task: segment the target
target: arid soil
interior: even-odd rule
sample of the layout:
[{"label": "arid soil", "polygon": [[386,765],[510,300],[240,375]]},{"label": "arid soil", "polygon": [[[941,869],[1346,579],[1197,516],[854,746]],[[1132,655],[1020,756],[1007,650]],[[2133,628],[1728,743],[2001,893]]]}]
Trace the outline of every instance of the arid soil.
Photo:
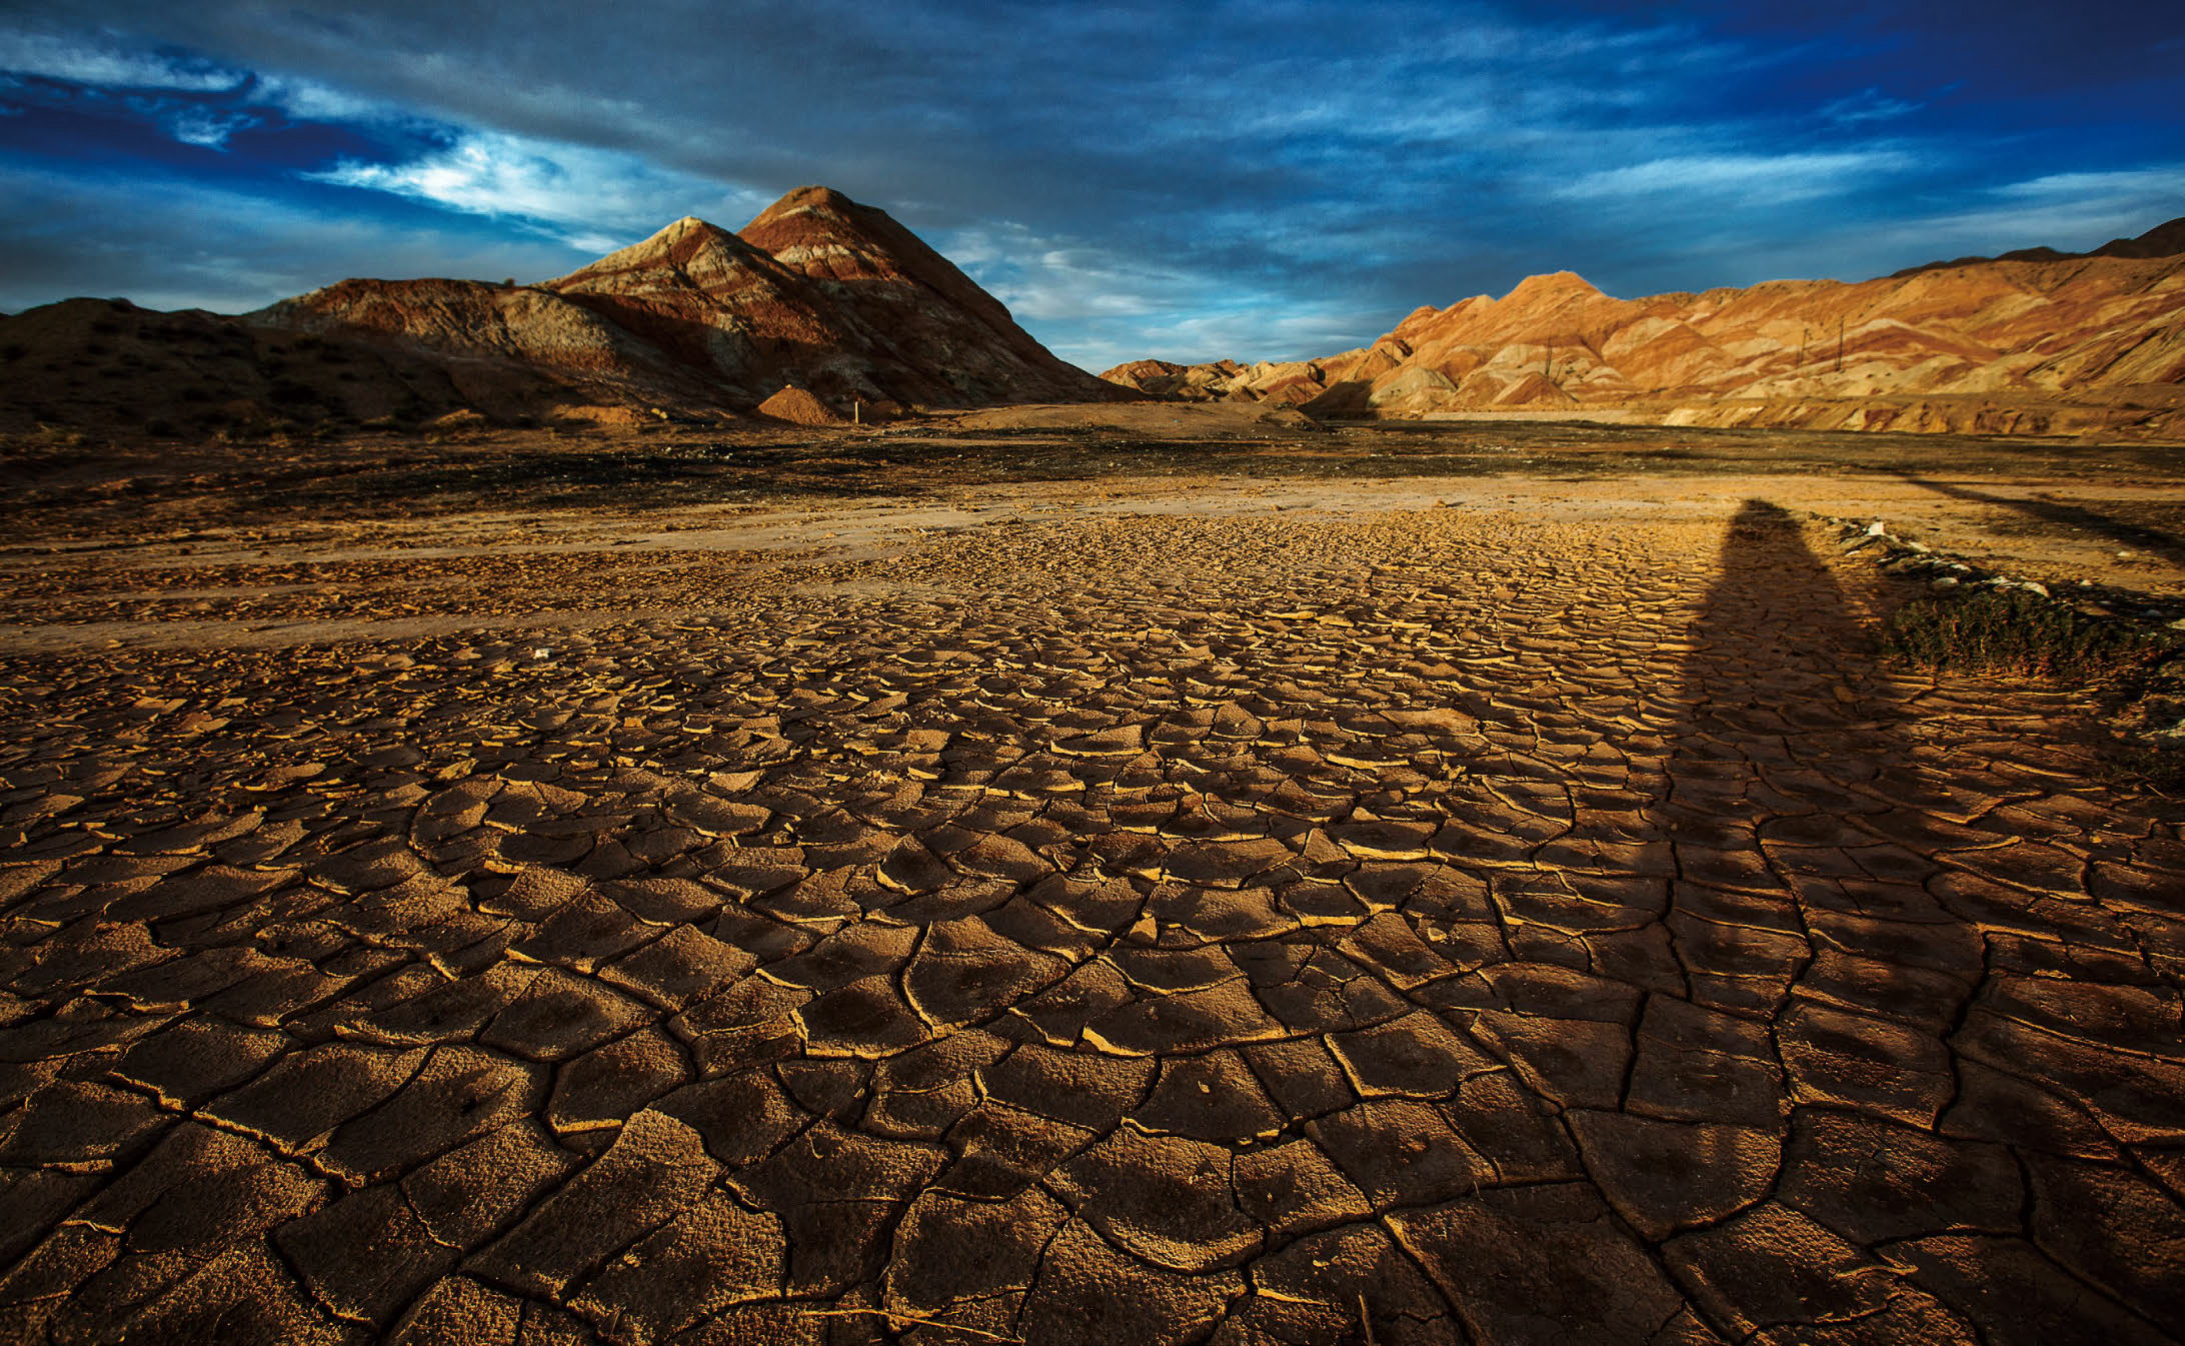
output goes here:
[{"label": "arid soil", "polygon": [[0,1341],[913,1343],[2154,1342],[2185,1340],[2185,805],[2116,772],[2083,691],[1884,667],[1871,623],[1908,594],[1814,516],[1861,517],[2129,613],[2185,601],[2185,484],[2160,449],[1499,425],[1319,434],[1229,411],[1138,406],[1077,420],[1017,411],[891,431],[396,441],[149,451],[14,446],[0,600]]}]

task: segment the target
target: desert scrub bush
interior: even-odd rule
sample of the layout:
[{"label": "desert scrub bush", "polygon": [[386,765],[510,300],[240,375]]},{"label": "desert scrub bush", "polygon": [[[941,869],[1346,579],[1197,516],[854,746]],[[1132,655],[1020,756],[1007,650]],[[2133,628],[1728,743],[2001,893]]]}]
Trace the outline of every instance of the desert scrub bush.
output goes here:
[{"label": "desert scrub bush", "polygon": [[1966,671],[1997,670],[2076,684],[2099,683],[2120,686],[2137,681],[2180,652],[2180,640],[2166,632],[2150,631],[2087,615],[2068,605],[2024,590],[1989,589],[1961,595],[1914,599],[1889,614],[1879,639],[1883,655],[1895,663],[1924,669]]}]

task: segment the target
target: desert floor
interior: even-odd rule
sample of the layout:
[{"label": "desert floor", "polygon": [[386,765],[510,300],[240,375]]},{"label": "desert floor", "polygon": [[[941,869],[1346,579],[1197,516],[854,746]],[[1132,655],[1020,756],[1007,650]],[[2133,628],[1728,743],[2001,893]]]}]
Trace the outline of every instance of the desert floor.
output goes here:
[{"label": "desert floor", "polygon": [[2053,587],[2088,579],[2118,607],[2185,603],[2185,450],[1534,426],[1311,432],[1216,408],[995,413],[880,432],[656,432],[141,450],[15,445],[0,590],[0,1340],[604,1342],[2153,1342],[2185,1339],[2185,805],[2117,774],[2083,692],[1994,678],[1916,676],[1876,660],[1870,623],[1919,588],[1887,577],[1815,515],[1865,520]]}]

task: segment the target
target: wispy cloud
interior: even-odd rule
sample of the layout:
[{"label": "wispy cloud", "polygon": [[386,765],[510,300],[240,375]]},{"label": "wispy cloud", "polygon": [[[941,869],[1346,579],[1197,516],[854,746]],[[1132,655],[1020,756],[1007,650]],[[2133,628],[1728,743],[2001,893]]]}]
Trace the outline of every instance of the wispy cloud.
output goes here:
[{"label": "wispy cloud", "polygon": [[1259,284],[1233,274],[1151,262],[1072,238],[1041,235],[1020,225],[1003,224],[937,234],[941,249],[1034,332],[1063,334],[1048,342],[1057,355],[1093,372],[1148,356],[1190,363],[1247,353],[1255,358],[1302,358],[1354,346],[1385,325],[1371,306],[1340,299],[1300,299],[1278,284]]},{"label": "wispy cloud", "polygon": [[578,248],[602,253],[641,237],[668,221],[689,214],[711,215],[739,224],[766,204],[765,196],[655,166],[637,155],[505,134],[459,131],[444,147],[398,162],[371,162],[350,158],[304,176],[319,182],[404,197],[471,214],[525,223],[542,228]]},{"label": "wispy cloud", "polygon": [[1839,152],[1798,152],[1782,154],[1734,153],[1672,156],[1590,172],[1555,190],[1555,195],[1575,201],[1691,193],[1712,199],[1731,198],[1748,202],[1782,203],[1830,195],[1850,183],[1869,183],[1879,178],[1903,174],[1918,166],[1915,156],[1897,149],[1871,149]]},{"label": "wispy cloud", "polygon": [[247,82],[247,74],[201,57],[150,49],[100,35],[69,36],[0,28],[0,72],[72,83],[121,89],[152,89],[225,93]]},{"label": "wispy cloud", "polygon": [[2120,236],[2135,236],[2155,224],[2185,215],[2185,163],[2171,163],[2128,170],[2042,174],[1971,193],[1951,209],[1867,227],[1868,241],[1896,249],[1906,264],[2043,245],[2084,252]]},{"label": "wispy cloud", "polygon": [[249,90],[252,101],[277,108],[295,121],[362,124],[416,121],[415,115],[383,100],[358,95],[342,88],[312,80],[278,75],[260,75]]},{"label": "wispy cloud", "polygon": [[1856,126],[1895,120],[1919,111],[1921,104],[1887,96],[1876,89],[1868,88],[1857,93],[1831,101],[1820,108],[1817,115],[1823,120],[1839,126]]},{"label": "wispy cloud", "polygon": [[230,137],[239,131],[260,124],[260,117],[250,112],[169,98],[133,97],[128,100],[130,106],[157,123],[178,142],[204,148],[225,149]]},{"label": "wispy cloud", "polygon": [[70,295],[125,296],[149,307],[244,311],[351,276],[406,277],[424,275],[543,278],[566,272],[586,259],[583,253],[543,240],[513,240],[484,227],[468,234],[418,221],[396,222],[375,214],[333,214],[274,195],[205,185],[180,177],[41,171],[0,165],[0,233],[10,244],[0,263],[0,309],[10,312]]}]

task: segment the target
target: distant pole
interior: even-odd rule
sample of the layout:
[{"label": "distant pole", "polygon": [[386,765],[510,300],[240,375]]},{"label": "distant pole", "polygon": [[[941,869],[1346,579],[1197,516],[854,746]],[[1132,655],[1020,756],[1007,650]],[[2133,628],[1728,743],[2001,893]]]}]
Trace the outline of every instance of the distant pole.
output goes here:
[{"label": "distant pole", "polygon": [[861,400],[853,399],[853,424],[861,426]]},{"label": "distant pole", "polygon": [[1844,338],[1845,318],[1841,314],[1839,320],[1839,339],[1835,362],[1835,372],[1841,374],[1844,348]]}]

